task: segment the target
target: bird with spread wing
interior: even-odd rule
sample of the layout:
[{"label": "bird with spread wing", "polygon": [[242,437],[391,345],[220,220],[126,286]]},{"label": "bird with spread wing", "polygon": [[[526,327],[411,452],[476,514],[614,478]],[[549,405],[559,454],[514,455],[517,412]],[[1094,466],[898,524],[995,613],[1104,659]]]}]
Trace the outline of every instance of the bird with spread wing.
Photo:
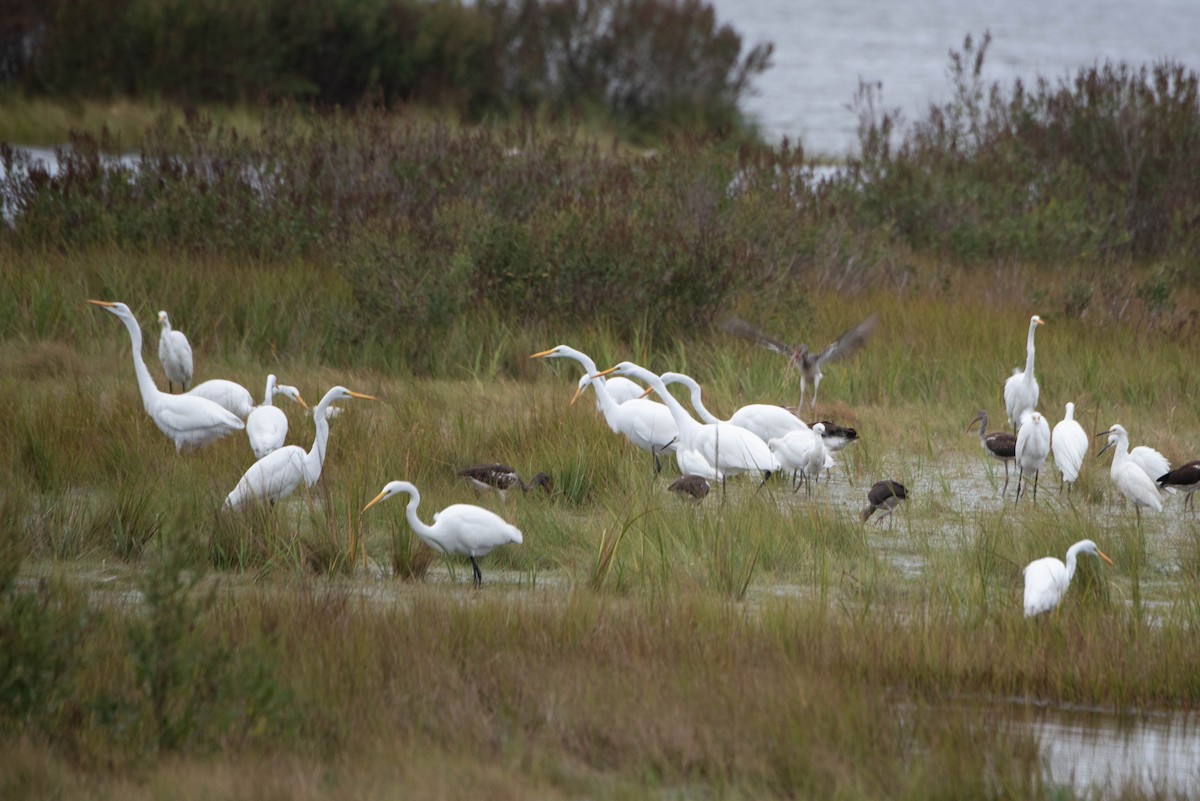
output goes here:
[{"label": "bird with spread wing", "polygon": [[812,405],[815,410],[819,382],[823,376],[822,367],[826,364],[851,357],[862,347],[873,332],[877,323],[877,316],[872,314],[861,322],[845,331],[832,343],[820,351],[812,351],[805,343],[794,347],[773,338],[748,322],[736,316],[728,318],[720,325],[726,332],[751,341],[786,356],[801,373],[801,395],[799,409],[803,407],[807,387],[810,382],[813,387]]}]

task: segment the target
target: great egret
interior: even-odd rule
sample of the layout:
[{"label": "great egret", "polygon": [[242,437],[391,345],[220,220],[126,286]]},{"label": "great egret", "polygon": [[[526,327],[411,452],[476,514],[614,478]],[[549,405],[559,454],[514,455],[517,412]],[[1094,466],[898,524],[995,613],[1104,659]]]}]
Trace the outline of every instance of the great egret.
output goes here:
[{"label": "great egret", "polygon": [[1019,427],[1021,419],[1025,412],[1033,410],[1037,405],[1039,394],[1039,387],[1034,375],[1035,353],[1035,333],[1038,326],[1043,325],[1043,320],[1037,315],[1033,315],[1030,320],[1027,342],[1027,358],[1024,371],[1014,370],[1012,375],[1006,379],[1003,392],[1008,418],[1015,431]]},{"label": "great egret", "polygon": [[190,344],[186,336],[180,331],[172,330],[167,311],[159,311],[158,318],[161,328],[158,350],[159,357],[168,381],[169,392],[173,392],[173,383],[178,383],[182,391],[186,391],[192,379],[193,371],[193,356]]},{"label": "great egret", "polygon": [[795,479],[797,472],[803,479],[807,495],[811,495],[811,481],[815,478],[819,479],[820,472],[827,466],[827,454],[823,440],[824,427],[823,423],[816,423],[810,430],[790,432],[783,437],[773,438],[768,445],[783,467],[793,471],[793,492],[798,491],[798,485]]},{"label": "great egret", "polygon": [[1009,481],[1009,463],[1015,461],[1017,437],[1013,434],[998,431],[992,432],[986,432],[988,424],[988,413],[982,409],[967,426],[967,433],[978,421],[979,425],[979,435],[981,446],[986,454],[1002,462],[1005,468],[1005,482],[1002,491],[1002,497],[1006,492]]},{"label": "great egret", "polygon": [[698,503],[706,497],[710,490],[710,485],[708,480],[702,476],[696,475],[684,475],[672,482],[666,489],[682,499],[689,502]]},{"label": "great egret", "polygon": [[1075,404],[1069,401],[1065,407],[1065,418],[1057,423],[1052,431],[1051,446],[1055,464],[1060,472],[1063,484],[1067,485],[1068,493],[1078,477],[1082,464],[1090,445],[1089,438],[1083,428],[1074,418]]},{"label": "great egret", "polygon": [[329,433],[329,423],[324,411],[335,401],[353,398],[368,400],[377,400],[372,396],[352,391],[341,386],[335,386],[329,390],[315,408],[313,415],[316,431],[312,447],[307,451],[296,445],[285,446],[268,454],[257,461],[247,470],[225,500],[224,509],[237,510],[252,502],[274,502],[288,496],[303,483],[307,487],[313,486],[321,476]]},{"label": "great egret", "polygon": [[[568,358],[574,360],[583,367],[586,375],[594,375],[599,371],[595,362],[587,354],[565,345],[559,345],[554,348],[530,355],[530,358]],[[622,404],[630,400],[643,397],[644,393],[643,388],[632,381],[622,377],[613,377],[609,379],[597,379],[605,382],[606,387],[612,400],[618,404]],[[600,408],[600,401],[597,397],[597,407]]]},{"label": "great egret", "polygon": [[1098,549],[1097,545],[1091,540],[1082,540],[1069,547],[1066,556],[1066,563],[1054,557],[1045,557],[1033,561],[1024,568],[1024,616],[1031,617],[1052,610],[1058,605],[1065,594],[1076,570],[1078,553],[1089,553],[1112,565],[1112,560]]},{"label": "great egret", "polygon": [[660,396],[673,418],[678,430],[677,461],[679,451],[688,450],[694,451],[724,479],[739,473],[760,473],[765,481],[779,466],[778,460],[762,440],[744,428],[728,423],[702,424],[696,421],[670,393],[662,379],[655,373],[631,362],[624,361],[599,375],[616,374],[634,378],[652,387]]},{"label": "great egret", "polygon": [[185,394],[193,397],[204,398],[218,404],[243,420],[247,419],[255,407],[254,399],[250,391],[243,386],[235,382],[223,379],[212,379],[195,386]]},{"label": "great egret", "polygon": [[202,446],[245,427],[242,421],[215,403],[201,398],[163,393],[156,387],[142,356],[142,332],[134,316],[125,303],[89,300],[87,302],[105,309],[117,317],[126,327],[130,337],[134,367],[145,411],[163,433],[173,440],[178,452]]},{"label": "great egret", "polygon": [[1200,486],[1200,461],[1192,461],[1180,467],[1170,471],[1158,477],[1155,481],[1161,490],[1179,491],[1185,493],[1184,509],[1190,504],[1194,513],[1194,494]]},{"label": "great egret", "polygon": [[1127,499],[1134,504],[1138,522],[1140,527],[1140,509],[1144,506],[1161,512],[1164,493],[1155,483],[1142,467],[1137,464],[1131,457],[1128,450],[1128,433],[1120,424],[1114,424],[1108,431],[1100,432],[1097,436],[1108,435],[1108,444],[1097,454],[1097,458],[1110,448],[1115,448],[1110,473],[1112,481]]},{"label": "great egret", "polygon": [[527,483],[522,480],[514,468],[506,464],[492,463],[472,466],[458,470],[458,476],[463,478],[477,490],[482,492],[495,491],[504,499],[508,490],[518,486],[523,492],[541,486],[548,495],[552,492],[552,483],[547,473],[539,472]]},{"label": "great egret", "polygon": [[264,399],[261,405],[254,408],[246,419],[246,431],[253,452],[256,458],[260,459],[284,445],[289,426],[288,419],[283,410],[273,405],[273,398],[277,395],[287,396],[307,410],[307,406],[296,387],[278,384],[275,374],[270,374],[267,378]]},{"label": "great egret", "polygon": [[895,508],[903,501],[907,499],[907,490],[900,482],[893,480],[882,480],[875,483],[867,493],[868,504],[861,511],[861,521],[865,524],[875,511],[881,510],[885,513],[879,517],[876,522],[881,524],[884,519],[890,518]]},{"label": "great egret", "polygon": [[474,585],[478,588],[482,583],[482,574],[475,558],[484,556],[497,547],[509,543],[521,544],[523,540],[522,532],[495,513],[477,506],[466,504],[454,504],[434,514],[434,523],[428,526],[418,518],[417,511],[421,498],[416,486],[406,481],[391,481],[385,485],[382,491],[364,507],[363,512],[380,502],[399,494],[406,493],[411,495],[405,510],[408,523],[416,535],[429,546],[444,553],[468,556],[473,569]]},{"label": "great egret", "polygon": [[823,376],[822,365],[853,356],[862,347],[873,332],[877,324],[877,317],[872,314],[855,326],[846,330],[832,343],[820,352],[813,352],[804,344],[793,347],[771,337],[749,323],[737,317],[730,318],[721,325],[727,332],[752,341],[789,358],[792,364],[801,371],[801,393],[799,407],[802,411],[807,385],[812,382],[813,388],[812,406],[815,410],[818,387]]},{"label": "great egret", "polygon": [[653,455],[655,474],[661,470],[659,454],[677,451],[678,426],[672,413],[664,404],[654,402],[644,398],[638,398],[617,404],[608,391],[607,384],[591,375],[584,375],[579,380],[577,390],[571,402],[575,402],[590,384],[594,386],[600,410],[611,430],[623,436],[638,448],[649,452]]},{"label": "great egret", "polygon": [[1015,502],[1019,502],[1025,474],[1030,473],[1034,475],[1033,499],[1036,504],[1037,479],[1050,451],[1051,431],[1045,418],[1037,411],[1025,413],[1021,420],[1021,424],[1016,438],[1015,459],[1019,474]]}]

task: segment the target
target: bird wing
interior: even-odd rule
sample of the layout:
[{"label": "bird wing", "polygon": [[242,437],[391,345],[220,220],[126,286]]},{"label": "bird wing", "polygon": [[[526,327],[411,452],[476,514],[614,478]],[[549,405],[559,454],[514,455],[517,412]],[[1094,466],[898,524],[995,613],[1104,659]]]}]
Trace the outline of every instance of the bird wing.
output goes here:
[{"label": "bird wing", "polygon": [[728,333],[741,338],[746,339],[790,358],[795,358],[796,348],[788,345],[779,340],[775,339],[743,319],[736,316],[732,316],[721,322],[720,327]]},{"label": "bird wing", "polygon": [[817,358],[818,365],[847,358],[855,354],[859,350],[874,331],[877,324],[877,317],[874,313],[861,322],[845,331],[819,354]]},{"label": "bird wing", "polygon": [[260,458],[282,446],[285,442],[288,429],[288,421],[285,413],[279,408],[272,406],[261,406],[252,411],[245,424],[248,438],[256,457]]},{"label": "bird wing", "polygon": [[483,556],[495,547],[510,542],[521,543],[523,539],[520,530],[490,510],[470,504],[454,504],[434,514],[433,518],[445,550],[476,556]]},{"label": "bird wing", "polygon": [[1066,567],[1061,561],[1053,557],[1045,557],[1029,563],[1024,569],[1024,614],[1028,617],[1052,610],[1056,607],[1067,589]]}]

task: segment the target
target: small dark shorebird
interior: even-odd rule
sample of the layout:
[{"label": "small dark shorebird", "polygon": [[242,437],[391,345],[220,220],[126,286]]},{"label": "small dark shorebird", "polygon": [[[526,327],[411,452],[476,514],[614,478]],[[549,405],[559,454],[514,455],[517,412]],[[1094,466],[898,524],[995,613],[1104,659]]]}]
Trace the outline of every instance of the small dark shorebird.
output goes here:
[{"label": "small dark shorebird", "polygon": [[1173,490],[1185,493],[1184,509],[1188,509],[1189,503],[1194,513],[1194,494],[1200,487],[1200,461],[1193,461],[1159,476],[1156,481],[1159,488],[1165,490]]},{"label": "small dark shorebird", "polygon": [[1006,476],[1002,496],[1006,493],[1009,482],[1009,463],[1015,461],[1017,438],[1015,434],[997,431],[993,432],[986,432],[988,421],[987,411],[981,410],[969,424],[966,430],[969,432],[975,423],[979,422],[979,435],[982,448],[990,456],[1003,462]]},{"label": "small dark shorebird", "polygon": [[480,492],[495,491],[504,499],[508,490],[518,486],[525,492],[540,485],[548,495],[552,490],[552,482],[546,473],[538,473],[527,483],[522,480],[514,468],[504,464],[494,463],[472,466],[459,470],[458,474]]},{"label": "small dark shorebird", "polygon": [[907,489],[900,483],[893,480],[882,480],[875,483],[868,492],[868,505],[864,507],[861,513],[861,519],[864,525],[875,511],[881,510],[885,513],[876,521],[880,523],[891,516],[895,508],[903,501],[907,499]]},{"label": "small dark shorebird", "polygon": [[689,502],[698,503],[709,493],[710,487],[709,483],[704,477],[696,475],[684,475],[672,482],[667,489],[682,499]]}]

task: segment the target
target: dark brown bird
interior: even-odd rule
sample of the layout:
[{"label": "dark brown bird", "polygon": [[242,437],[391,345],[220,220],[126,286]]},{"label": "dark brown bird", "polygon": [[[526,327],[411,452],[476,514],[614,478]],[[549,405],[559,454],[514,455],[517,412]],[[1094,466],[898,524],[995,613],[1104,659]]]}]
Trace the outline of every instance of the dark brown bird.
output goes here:
[{"label": "dark brown bird", "polygon": [[988,455],[1003,462],[1006,476],[1002,497],[1005,493],[1009,482],[1009,463],[1015,461],[1017,438],[1015,434],[997,431],[988,433],[986,429],[988,424],[988,416],[985,410],[981,410],[967,427],[968,433],[978,421],[981,446]]},{"label": "dark brown bird", "polygon": [[891,480],[882,480],[875,483],[868,492],[868,505],[864,507],[861,513],[861,519],[864,524],[876,510],[883,510],[884,514],[876,521],[880,523],[891,516],[895,508],[903,501],[907,499],[907,492],[905,487],[897,481]]},{"label": "dark brown bird", "polygon": [[1200,461],[1193,461],[1166,473],[1157,478],[1156,482],[1160,489],[1179,491],[1185,493],[1184,509],[1188,508],[1189,503],[1194,513],[1194,494],[1200,487]]},{"label": "dark brown bird", "polygon": [[813,352],[804,344],[793,347],[773,338],[741,318],[731,317],[722,324],[722,328],[729,333],[754,342],[787,357],[801,373],[801,393],[799,406],[802,410],[807,385],[811,382],[813,386],[813,396],[812,405],[815,410],[818,387],[822,376],[822,365],[853,356],[863,346],[876,327],[877,319],[873,313],[857,325],[844,331],[835,341],[819,352]]},{"label": "dark brown bird", "polygon": [[670,484],[667,489],[682,499],[688,501],[698,503],[709,493],[710,487],[709,482],[701,476],[695,475],[686,475],[677,479]]},{"label": "dark brown bird", "polygon": [[477,490],[482,492],[495,491],[504,499],[508,490],[518,486],[525,492],[540,485],[548,495],[552,490],[552,482],[546,473],[538,473],[527,483],[523,482],[514,468],[504,464],[494,463],[472,466],[459,470],[458,475],[466,480]]},{"label": "dark brown bird", "polygon": [[835,452],[839,451],[858,439],[856,429],[837,425],[829,421],[820,421],[824,426],[822,437],[826,449]]}]

